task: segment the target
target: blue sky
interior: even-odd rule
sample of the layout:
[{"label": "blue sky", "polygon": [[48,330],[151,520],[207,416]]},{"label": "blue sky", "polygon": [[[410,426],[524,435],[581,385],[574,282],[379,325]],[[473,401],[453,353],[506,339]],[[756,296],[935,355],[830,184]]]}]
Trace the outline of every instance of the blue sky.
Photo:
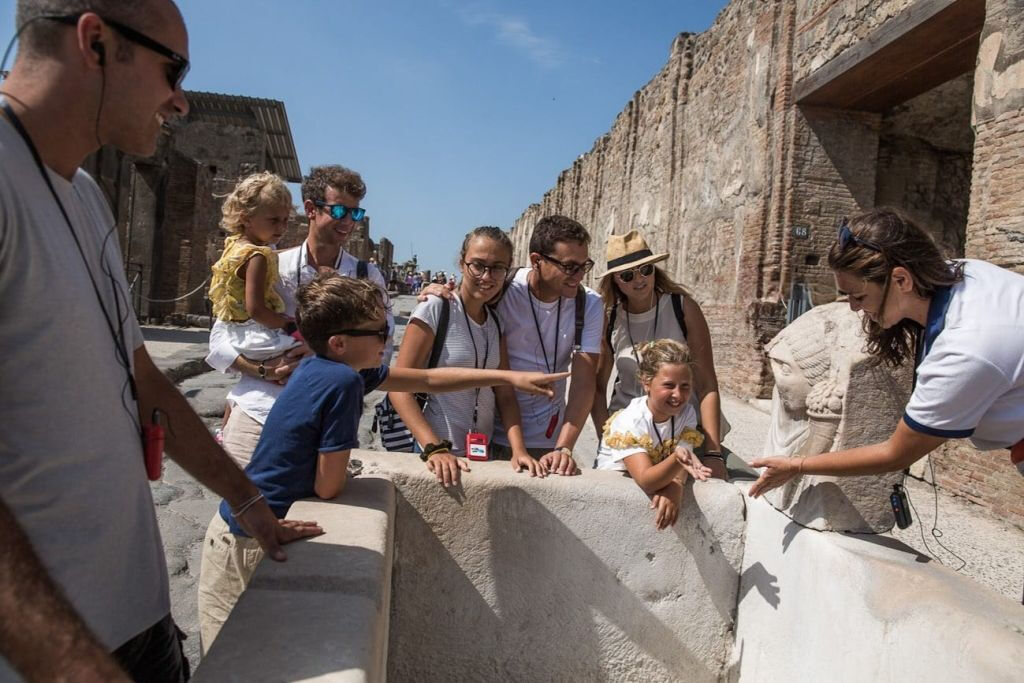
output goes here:
[{"label": "blue sky", "polygon": [[[510,227],[523,210],[554,184],[559,173],[606,131],[632,95],[665,65],[673,38],[681,31],[703,32],[726,3],[722,0],[641,0],[631,3],[597,0],[590,2],[467,0],[178,0],[189,29],[192,66],[185,88],[284,100],[303,171],[313,164],[340,163],[359,171],[368,185],[367,208],[374,240],[387,235],[395,244],[396,260],[405,260],[415,250],[424,268],[451,270],[462,235],[477,224]],[[14,0],[0,0],[0,26],[5,38],[11,34]]]}]

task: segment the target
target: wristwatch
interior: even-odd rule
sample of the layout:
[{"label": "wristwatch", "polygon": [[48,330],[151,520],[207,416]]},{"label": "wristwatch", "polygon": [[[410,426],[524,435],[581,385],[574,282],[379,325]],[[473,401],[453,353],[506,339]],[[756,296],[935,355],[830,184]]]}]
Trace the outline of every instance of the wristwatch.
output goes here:
[{"label": "wristwatch", "polygon": [[443,440],[438,443],[425,444],[420,455],[420,459],[425,462],[434,454],[440,452],[449,452],[452,447],[452,442],[449,440]]},{"label": "wristwatch", "polygon": [[554,449],[554,450],[562,453],[570,458],[574,457],[573,456],[573,452],[571,448],[565,446],[561,446]]},{"label": "wristwatch", "polygon": [[266,379],[267,375],[267,370],[263,361],[260,361],[257,370],[258,374],[261,379]]}]

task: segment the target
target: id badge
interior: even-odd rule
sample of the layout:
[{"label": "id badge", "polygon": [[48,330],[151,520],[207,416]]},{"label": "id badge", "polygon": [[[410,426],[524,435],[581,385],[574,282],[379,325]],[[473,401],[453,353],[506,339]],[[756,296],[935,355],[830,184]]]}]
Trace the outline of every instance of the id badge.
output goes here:
[{"label": "id badge", "polygon": [[467,459],[475,461],[487,461],[489,458],[488,437],[484,434],[471,431],[466,434],[466,446],[465,450]]},{"label": "id badge", "polygon": [[548,439],[552,438],[559,421],[560,413],[556,411],[552,416],[550,420],[545,433],[545,437]]}]

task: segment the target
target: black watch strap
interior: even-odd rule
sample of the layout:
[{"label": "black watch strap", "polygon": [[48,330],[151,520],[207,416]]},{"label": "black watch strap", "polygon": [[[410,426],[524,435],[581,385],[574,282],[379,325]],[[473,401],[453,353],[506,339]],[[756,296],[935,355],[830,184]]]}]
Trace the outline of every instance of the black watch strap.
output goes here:
[{"label": "black watch strap", "polygon": [[449,440],[443,440],[438,443],[425,444],[420,455],[420,459],[424,462],[428,460],[430,456],[436,452],[441,451],[449,452],[452,447],[452,442]]}]

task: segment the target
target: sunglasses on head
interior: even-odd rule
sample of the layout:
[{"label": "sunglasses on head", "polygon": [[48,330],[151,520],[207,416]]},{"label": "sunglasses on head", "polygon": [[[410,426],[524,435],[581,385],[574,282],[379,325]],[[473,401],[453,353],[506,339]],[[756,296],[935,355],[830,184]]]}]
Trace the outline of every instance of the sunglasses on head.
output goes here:
[{"label": "sunglasses on head", "polygon": [[561,261],[548,255],[540,254],[541,258],[555,265],[563,271],[567,276],[573,276],[581,272],[585,274],[593,268],[594,264],[592,260],[588,259],[581,264]]},{"label": "sunglasses on head", "polygon": [[341,335],[346,335],[354,337],[367,337],[376,336],[382,342],[386,342],[390,331],[389,325],[386,321],[381,328],[376,330],[347,329],[331,332],[328,336]]},{"label": "sunglasses on head", "polygon": [[[181,85],[190,68],[188,59],[148,36],[124,24],[99,15],[102,21],[114,29],[126,39],[168,59],[172,62],[167,65],[166,78],[171,89],[176,91]],[[77,15],[42,15],[40,18],[54,21],[72,26],[76,26],[82,14]]]},{"label": "sunglasses on head", "polygon": [[341,220],[346,214],[350,216],[353,221],[360,221],[365,216],[366,210],[360,207],[350,207],[340,204],[328,204],[323,201],[316,201],[315,205],[319,207],[327,209],[330,216],[335,220]]},{"label": "sunglasses on head", "polygon": [[637,274],[644,277],[648,277],[653,273],[655,268],[654,264],[649,263],[616,273],[618,277],[622,282],[627,283],[631,282]]},{"label": "sunglasses on head", "polygon": [[850,244],[854,244],[874,251],[880,253],[884,253],[882,248],[874,242],[858,237],[854,235],[848,224],[848,219],[843,218],[839,226],[838,233],[838,241],[841,252],[845,251]]}]

